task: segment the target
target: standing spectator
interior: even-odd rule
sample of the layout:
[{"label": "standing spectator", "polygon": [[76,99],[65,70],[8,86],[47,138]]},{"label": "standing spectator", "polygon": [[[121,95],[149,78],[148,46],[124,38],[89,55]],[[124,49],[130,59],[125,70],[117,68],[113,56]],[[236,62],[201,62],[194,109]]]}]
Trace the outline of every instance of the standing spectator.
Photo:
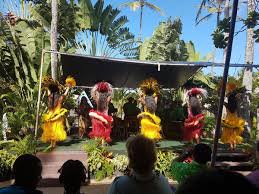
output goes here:
[{"label": "standing spectator", "polygon": [[145,136],[137,135],[139,136],[129,138],[126,145],[129,159],[129,167],[131,171],[128,175],[117,177],[113,182],[107,194],[145,194],[143,193],[152,194],[171,194],[172,191],[168,182],[164,176],[159,174],[154,171],[154,165],[157,158],[155,149],[155,145],[153,140],[143,137]]},{"label": "standing spectator", "polygon": [[[200,143],[195,146],[194,149],[188,150],[190,151],[185,151],[182,155],[172,162],[171,167],[171,175],[178,183],[182,183],[186,178],[199,172],[207,168],[207,162],[210,161],[212,152],[210,147],[206,144]],[[192,160],[189,164],[187,160]]]},{"label": "standing spectator", "polygon": [[39,159],[35,156],[29,154],[25,154],[18,157],[14,163],[13,168],[13,173],[15,181],[14,184],[8,187],[0,189],[0,194],[41,194],[42,192],[38,190],[36,190],[36,188],[38,184],[41,179],[42,165],[40,159]]},{"label": "standing spectator", "polygon": [[65,194],[80,194],[80,191],[81,183],[84,183],[86,179],[86,175],[87,171],[81,161],[77,160],[67,160],[62,166],[59,171],[60,173],[59,179],[60,183],[64,184]]}]

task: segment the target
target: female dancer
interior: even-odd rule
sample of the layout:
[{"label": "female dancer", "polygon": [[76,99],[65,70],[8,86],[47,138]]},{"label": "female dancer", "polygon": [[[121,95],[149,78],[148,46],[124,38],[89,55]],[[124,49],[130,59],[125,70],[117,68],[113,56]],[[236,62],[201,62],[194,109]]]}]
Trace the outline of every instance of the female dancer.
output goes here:
[{"label": "female dancer", "polygon": [[91,138],[101,138],[102,140],[102,145],[106,142],[111,142],[110,133],[111,135],[111,128],[113,120],[112,116],[108,116],[109,103],[110,103],[113,90],[111,85],[107,82],[99,82],[92,88],[91,95],[92,97],[95,101],[97,106],[97,110],[90,110],[89,115],[91,119],[92,123],[92,130],[89,134],[90,139]]},{"label": "female dancer", "polygon": [[140,88],[141,92],[140,93],[140,102],[143,104],[144,108],[144,112],[141,113],[137,116],[140,120],[141,130],[141,134],[146,137],[152,139],[158,140],[162,138],[160,133],[161,129],[160,123],[161,121],[159,117],[155,115],[155,114],[157,107],[157,96],[159,93],[159,86],[157,82],[157,81],[152,78],[145,80],[141,83]]},{"label": "female dancer", "polygon": [[188,109],[188,117],[189,118],[185,119],[184,126],[184,140],[187,141],[191,141],[195,140],[197,144],[198,143],[200,142],[200,137],[202,134],[202,129],[204,125],[204,121],[205,117],[203,113],[202,114],[202,109],[201,104],[199,99],[201,96],[206,97],[207,95],[207,91],[201,88],[192,88],[191,90],[187,91],[186,96],[187,103]]},{"label": "female dancer", "polygon": [[243,139],[241,136],[241,135],[244,130],[245,121],[242,118],[238,117],[237,111],[238,107],[237,99],[237,95],[243,92],[243,88],[239,88],[241,89],[235,89],[227,94],[228,98],[228,102],[224,104],[227,110],[227,113],[225,119],[222,120],[223,132],[221,137],[221,141],[224,143],[226,143],[230,144],[231,151],[232,150],[236,148],[236,144],[241,143]]},{"label": "female dancer", "polygon": [[46,77],[43,81],[43,87],[47,89],[48,95],[48,112],[42,116],[42,120],[43,122],[42,126],[43,132],[41,139],[44,142],[50,142],[50,147],[48,148],[55,148],[56,144],[57,141],[61,141],[65,140],[67,135],[66,135],[64,122],[65,118],[64,117],[68,110],[64,108],[62,108],[62,104],[64,100],[67,95],[70,88],[75,86],[76,84],[75,80],[71,77],[66,78],[66,89],[63,95],[60,94],[61,91],[63,86],[57,81],[55,81],[51,78],[50,77]]}]

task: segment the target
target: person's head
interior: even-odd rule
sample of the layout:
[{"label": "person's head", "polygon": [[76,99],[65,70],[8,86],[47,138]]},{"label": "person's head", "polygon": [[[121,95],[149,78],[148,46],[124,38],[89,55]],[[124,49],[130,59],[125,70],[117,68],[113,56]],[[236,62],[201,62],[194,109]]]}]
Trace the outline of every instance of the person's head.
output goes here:
[{"label": "person's head", "polygon": [[156,155],[155,145],[153,141],[153,140],[147,138],[141,135],[138,135],[134,137],[130,137],[127,141],[126,145],[129,159],[129,167],[135,171],[136,172],[142,174],[147,174],[151,172],[154,168],[154,164],[155,164],[157,158]]},{"label": "person's head", "polygon": [[189,98],[189,102],[191,109],[191,111],[194,116],[202,113],[202,110],[201,105],[199,100],[196,96],[192,96]]},{"label": "person's head", "polygon": [[15,180],[15,184],[20,186],[25,187],[29,189],[36,189],[37,186],[41,178],[42,166],[40,159],[33,155],[27,154],[26,154],[19,156],[15,161],[13,167],[13,173]]},{"label": "person's head", "polygon": [[133,97],[129,97],[128,100],[129,103],[133,103],[134,99]]},{"label": "person's head", "polygon": [[192,155],[193,155],[193,157],[194,161],[195,161],[200,164],[205,164],[209,161],[211,160],[211,156],[212,152],[211,148],[208,145],[201,143],[199,144],[198,144],[194,147]]},{"label": "person's head", "polygon": [[234,172],[223,170],[210,169],[210,170],[203,171],[200,173],[193,176],[187,178],[177,189],[176,194],[215,194],[226,193],[231,194],[229,193],[238,194],[258,194],[258,191],[257,191],[255,186],[250,183],[244,176],[235,172]]},{"label": "person's head", "polygon": [[156,111],[157,107],[156,98],[152,96],[146,96],[145,99],[145,106],[148,112],[152,113],[153,115]]},{"label": "person's head", "polygon": [[85,182],[86,178],[86,175],[87,171],[81,161],[77,160],[69,160],[65,162],[59,170],[58,172],[60,173],[59,179],[60,183],[64,184],[64,188],[67,194],[73,193],[77,193],[80,189],[81,183]]}]

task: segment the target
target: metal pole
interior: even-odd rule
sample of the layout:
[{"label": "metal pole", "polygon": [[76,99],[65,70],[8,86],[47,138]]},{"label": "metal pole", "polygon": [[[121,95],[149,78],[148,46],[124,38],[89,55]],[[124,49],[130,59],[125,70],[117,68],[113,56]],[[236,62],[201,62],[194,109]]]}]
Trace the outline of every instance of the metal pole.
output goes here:
[{"label": "metal pole", "polygon": [[38,93],[37,108],[36,116],[35,131],[35,139],[37,138],[37,134],[39,122],[39,111],[40,107],[41,93],[41,89],[42,79],[44,60],[45,51],[43,48],[42,53],[41,59],[40,72],[39,85],[38,89]]},{"label": "metal pole", "polygon": [[232,15],[231,17],[230,30],[228,43],[226,56],[224,70],[223,77],[223,81],[220,96],[218,112],[217,118],[216,127],[214,138],[213,149],[211,161],[211,167],[213,167],[215,166],[217,150],[218,146],[218,142],[220,133],[221,125],[221,120],[225,94],[229,68],[231,56],[233,40],[235,29],[236,18],[237,14],[238,4],[238,0],[234,0],[233,3]]}]

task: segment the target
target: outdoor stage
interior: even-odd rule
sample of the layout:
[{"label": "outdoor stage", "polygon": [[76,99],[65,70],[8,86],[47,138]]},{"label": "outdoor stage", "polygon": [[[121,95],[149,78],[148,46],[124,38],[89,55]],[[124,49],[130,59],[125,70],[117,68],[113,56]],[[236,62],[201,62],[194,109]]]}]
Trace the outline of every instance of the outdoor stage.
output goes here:
[{"label": "outdoor stage", "polygon": [[[86,164],[87,157],[87,153],[82,148],[85,143],[89,140],[88,138],[78,139],[76,135],[68,137],[66,141],[58,143],[56,148],[49,152],[42,152],[49,145],[39,142],[37,157],[38,156],[40,158],[43,164],[43,170],[41,186],[46,187],[60,186],[58,179],[59,176],[58,171],[61,166],[66,160],[70,159],[79,160]],[[241,144],[235,152],[230,152],[227,147],[227,146],[223,144],[219,144],[219,149],[217,155],[217,160],[216,167],[219,167],[241,172],[244,174],[248,174],[252,170],[253,166],[251,162],[251,153],[243,151],[248,149],[246,144]],[[157,143],[157,149],[171,151],[176,153],[180,153],[188,147],[190,146],[190,143],[171,140],[162,140]],[[111,145],[107,147],[108,151],[114,154],[126,154],[126,146],[125,148],[126,141],[114,141]],[[101,181],[97,181],[91,177],[91,181],[85,184],[98,185],[106,188],[104,185],[110,184],[114,177],[105,179]],[[212,144],[212,139],[203,139],[202,142],[205,143]],[[176,183],[171,180],[172,185]]]}]

